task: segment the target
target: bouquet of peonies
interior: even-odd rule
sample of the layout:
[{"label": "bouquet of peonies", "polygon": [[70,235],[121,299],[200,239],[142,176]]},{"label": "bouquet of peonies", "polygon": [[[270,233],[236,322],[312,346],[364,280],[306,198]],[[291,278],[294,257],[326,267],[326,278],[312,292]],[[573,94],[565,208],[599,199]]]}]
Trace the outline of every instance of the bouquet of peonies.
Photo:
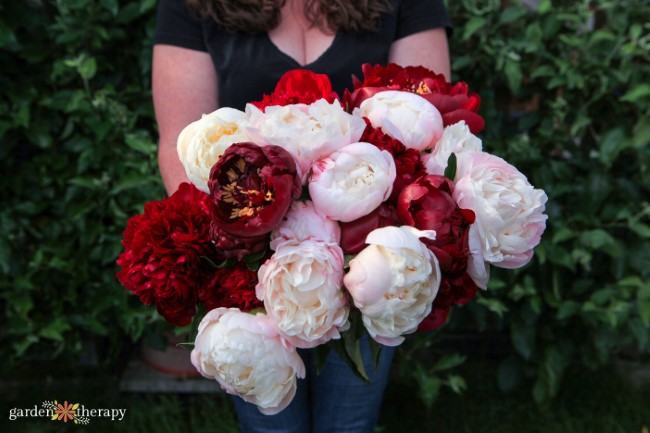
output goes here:
[{"label": "bouquet of peonies", "polygon": [[407,334],[443,326],[453,305],[469,303],[479,287],[486,289],[491,265],[513,269],[528,264],[545,228],[545,192],[530,185],[525,176],[501,158],[482,151],[482,141],[475,135],[484,128],[484,121],[477,113],[481,99],[462,83],[451,85],[444,77],[422,67],[363,66],[363,81],[354,78],[354,91],[337,96],[326,76],[299,69],[284,75],[271,95],[247,105],[245,112],[223,107],[184,128],[178,139],[178,154],[191,183],[182,184],[170,198],[145,204],[144,213],[130,219],[124,235],[118,280],[145,304],[153,304],[167,321],[181,327],[201,319],[191,357],[200,374],[218,381],[225,390],[257,405],[264,414],[275,414],[286,407],[295,394],[297,377],[304,377],[305,367],[295,348],[335,349],[360,377],[365,378],[357,341],[367,332],[375,352],[382,345],[398,346]]}]

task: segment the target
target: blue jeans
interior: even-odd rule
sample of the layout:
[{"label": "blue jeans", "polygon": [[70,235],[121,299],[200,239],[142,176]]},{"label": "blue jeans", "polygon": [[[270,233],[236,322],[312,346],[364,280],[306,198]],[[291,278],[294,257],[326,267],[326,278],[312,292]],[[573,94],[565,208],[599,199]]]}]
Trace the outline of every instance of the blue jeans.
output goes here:
[{"label": "blue jeans", "polygon": [[377,368],[374,372],[368,342],[366,338],[360,340],[365,369],[372,382],[367,384],[360,380],[334,351],[330,351],[322,372],[318,376],[310,350],[299,351],[307,369],[306,379],[298,379],[296,396],[286,409],[278,414],[269,416],[259,412],[255,405],[246,402],[237,396],[232,398],[238,418],[241,433],[372,433],[377,420],[384,390],[388,381],[390,366],[396,348],[383,346]]}]

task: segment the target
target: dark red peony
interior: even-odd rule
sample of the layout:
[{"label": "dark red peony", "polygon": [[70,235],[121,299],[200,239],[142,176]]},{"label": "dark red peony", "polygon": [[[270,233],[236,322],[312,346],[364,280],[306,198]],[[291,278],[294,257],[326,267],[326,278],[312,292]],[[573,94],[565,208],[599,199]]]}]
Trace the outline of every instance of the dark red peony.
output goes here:
[{"label": "dark red peony", "polygon": [[261,146],[248,142],[232,144],[218,160],[211,170],[208,186],[210,191],[212,217],[215,225],[221,230],[235,237],[242,238],[258,237],[267,234],[280,223],[293,201],[301,192],[301,185],[294,160],[290,153],[281,147],[272,145]]},{"label": "dark red peony", "polygon": [[249,270],[244,263],[238,262],[234,267],[219,269],[215,272],[212,279],[200,293],[201,302],[205,305],[206,311],[221,307],[230,308],[238,308],[243,311],[249,311],[253,309],[263,307],[263,302],[259,300],[256,296],[255,288],[258,282],[257,272]]},{"label": "dark red peony", "polygon": [[447,82],[444,76],[421,66],[413,66],[403,67],[392,63],[387,66],[364,64],[362,70],[364,77],[363,82],[353,76],[354,91],[350,94],[347,90],[344,96],[345,107],[349,110],[360,105],[364,100],[379,92],[387,90],[401,90],[416,93],[425,98],[439,110],[442,116],[444,127],[464,120],[472,133],[476,134],[483,130],[485,123],[482,117],[478,113],[480,105],[480,97],[474,93],[470,93],[467,84],[463,82],[452,84]]},{"label": "dark red peony", "polygon": [[300,103],[310,104],[320,99],[325,99],[330,103],[339,99],[338,95],[333,91],[331,83],[327,75],[323,74],[317,74],[308,70],[302,70],[298,69],[287,72],[280,79],[271,95],[265,95],[261,101],[251,102],[263,112],[267,106],[283,106]]},{"label": "dark red peony", "polygon": [[240,262],[246,255],[259,253],[266,249],[269,244],[270,240],[269,234],[262,235],[257,237],[238,237],[230,234],[222,230],[212,221],[210,228],[210,235],[216,250],[216,254],[223,259],[235,259]]},{"label": "dark red peony", "polygon": [[380,149],[388,151],[393,157],[396,167],[396,176],[391,194],[388,201],[395,203],[401,191],[419,177],[427,173],[420,159],[420,154],[419,150],[406,148],[401,142],[386,134],[379,128],[373,128],[368,119],[364,118],[366,122],[366,128],[362,136],[358,141],[371,143]]},{"label": "dark red peony", "polygon": [[397,206],[397,215],[402,223],[424,230],[436,230],[436,240],[421,239],[436,256],[439,262],[442,275],[441,285],[433,304],[432,316],[420,325],[420,329],[428,329],[425,327],[444,323],[449,307],[456,304],[464,304],[474,297],[477,289],[476,285],[467,273],[467,265],[470,254],[468,245],[469,228],[475,219],[474,211],[466,209],[460,209],[452,197],[454,186],[453,182],[443,176],[427,175],[419,178],[412,184],[406,187],[399,196]]},{"label": "dark red peony", "polygon": [[382,203],[379,207],[372,212],[356,220],[348,222],[339,222],[341,230],[341,238],[339,244],[345,254],[356,254],[366,247],[366,238],[369,233],[375,229],[393,225],[398,225],[398,219],[394,208],[390,205],[386,203]]},{"label": "dark red peony", "polygon": [[214,257],[214,251],[209,234],[210,217],[208,196],[188,183],[183,183],[175,193],[167,199],[147,203],[144,207],[144,213],[130,218],[123,236],[122,244],[125,250],[118,258],[117,263],[122,269],[117,273],[117,277],[126,289],[136,294],[145,305],[155,304],[158,311],[168,322],[178,326],[184,326],[189,324],[195,312],[195,307],[198,300],[197,293],[211,278],[211,270],[201,256]]}]

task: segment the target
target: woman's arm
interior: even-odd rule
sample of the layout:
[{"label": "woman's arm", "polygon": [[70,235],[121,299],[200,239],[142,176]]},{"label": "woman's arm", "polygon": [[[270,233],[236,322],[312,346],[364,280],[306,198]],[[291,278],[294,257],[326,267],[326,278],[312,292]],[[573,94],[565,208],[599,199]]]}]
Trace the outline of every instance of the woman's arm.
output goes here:
[{"label": "woman's arm", "polygon": [[413,34],[405,37],[394,42],[391,46],[389,54],[389,61],[404,66],[415,66],[420,65],[431,69],[437,73],[442,73],[449,82],[451,77],[449,52],[446,31],[444,28],[437,28]]},{"label": "woman's arm", "polygon": [[155,45],[153,50],[152,81],[153,100],[159,132],[159,142],[158,157],[159,169],[168,194],[172,194],[181,182],[187,181],[187,177],[178,157],[177,150],[177,138],[184,127],[200,118],[202,114],[212,112],[218,108],[217,85],[217,76],[209,53],[167,45]]}]

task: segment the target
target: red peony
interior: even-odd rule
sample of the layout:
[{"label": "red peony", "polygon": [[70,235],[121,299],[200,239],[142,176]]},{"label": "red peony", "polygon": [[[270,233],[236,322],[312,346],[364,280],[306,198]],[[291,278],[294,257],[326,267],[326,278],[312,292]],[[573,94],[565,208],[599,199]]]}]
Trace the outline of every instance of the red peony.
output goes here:
[{"label": "red peony", "polygon": [[356,220],[348,222],[339,222],[341,230],[341,238],[339,244],[345,254],[356,254],[366,247],[366,238],[370,232],[378,228],[395,225],[399,222],[394,208],[386,203],[382,203],[379,207],[372,212]]},{"label": "red peony", "polygon": [[249,311],[253,309],[263,307],[263,302],[259,300],[256,296],[255,288],[258,282],[257,272],[249,270],[244,264],[240,262],[235,267],[219,269],[215,272],[211,281],[200,293],[201,302],[205,305],[206,311],[221,307],[230,308],[238,308],[243,311]]},{"label": "red peony", "polygon": [[327,75],[323,74],[317,74],[308,70],[293,70],[284,74],[279,81],[271,95],[265,95],[261,101],[251,102],[263,112],[267,106],[284,106],[297,103],[310,104],[320,99],[325,99],[331,103],[339,98],[337,94],[333,91],[331,83]]},{"label": "red peony", "polygon": [[422,323],[420,330],[440,321],[444,311],[455,304],[464,304],[474,297],[477,289],[476,285],[466,272],[470,253],[468,245],[469,227],[475,220],[474,212],[467,209],[460,209],[452,197],[454,186],[453,182],[443,176],[427,175],[419,178],[412,184],[406,187],[399,196],[397,206],[397,215],[402,223],[424,230],[436,230],[436,240],[421,239],[437,257],[443,277],[439,291],[434,301],[431,320]]},{"label": "red peony", "polygon": [[213,242],[217,254],[220,258],[227,259],[232,258],[241,261],[246,255],[259,253],[266,248],[270,241],[268,234],[256,237],[237,237],[221,230],[213,221],[210,227],[210,236]]},{"label": "red peony", "polygon": [[145,305],[155,304],[159,313],[169,322],[180,327],[189,324],[195,312],[198,291],[211,277],[210,272],[200,256],[214,257],[214,249],[211,244],[209,233],[209,226],[211,218],[208,208],[208,196],[188,183],[183,183],[175,193],[167,199],[147,203],[144,207],[144,214],[130,218],[123,236],[122,244],[125,250],[118,258],[117,263],[122,269],[117,273],[117,277],[126,289],[136,294]]},{"label": "red peony", "polygon": [[401,142],[386,134],[379,128],[373,128],[368,119],[364,118],[366,122],[366,128],[362,136],[358,141],[371,143],[380,149],[388,151],[393,157],[396,167],[396,176],[391,194],[388,200],[394,203],[403,189],[417,178],[427,173],[420,159],[420,153],[415,149],[406,148]]},{"label": "red peony", "polygon": [[208,186],[210,191],[212,217],[215,225],[221,230],[233,236],[243,238],[258,237],[268,233],[279,224],[293,201],[301,192],[301,185],[295,162],[291,154],[281,147],[272,145],[262,146],[247,142],[230,145],[211,170]]},{"label": "red peony", "polygon": [[387,90],[400,90],[416,93],[425,98],[439,110],[442,116],[444,127],[463,120],[466,122],[472,133],[476,134],[483,130],[485,123],[482,117],[477,113],[480,106],[480,97],[474,93],[470,94],[467,84],[463,82],[452,84],[447,82],[444,76],[421,66],[402,67],[392,63],[387,66],[364,64],[362,70],[364,77],[363,82],[353,76],[354,91],[350,94],[347,90],[344,96],[345,105],[349,110],[360,105],[364,100],[379,92]]}]

